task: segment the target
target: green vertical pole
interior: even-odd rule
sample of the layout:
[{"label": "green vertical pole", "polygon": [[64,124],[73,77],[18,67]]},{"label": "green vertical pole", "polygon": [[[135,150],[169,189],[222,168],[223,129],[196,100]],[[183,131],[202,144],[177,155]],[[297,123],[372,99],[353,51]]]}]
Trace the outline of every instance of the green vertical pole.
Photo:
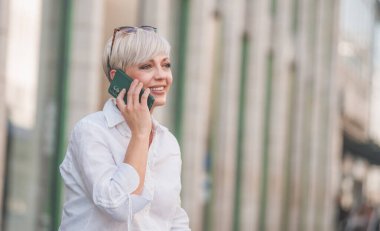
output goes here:
[{"label": "green vertical pole", "polygon": [[62,39],[59,51],[60,56],[58,64],[58,79],[56,88],[57,112],[57,132],[55,148],[55,154],[52,165],[53,169],[53,175],[51,185],[52,185],[51,204],[51,230],[56,231],[59,227],[61,216],[62,183],[59,171],[59,165],[63,159],[67,143],[66,132],[67,103],[68,81],[68,77],[70,56],[70,52],[72,9],[72,0],[62,0],[62,16],[60,28],[60,38]]},{"label": "green vertical pole", "polygon": [[178,52],[177,57],[178,57],[176,85],[175,102],[174,112],[175,118],[174,116],[175,121],[174,128],[175,135],[180,143],[182,138],[182,124],[183,112],[184,92],[185,88],[184,87],[185,81],[186,59],[186,55],[188,39],[188,29],[189,7],[189,0],[182,0],[180,6],[180,20],[178,34]]},{"label": "green vertical pole", "polygon": [[267,71],[266,92],[264,110],[264,129],[263,133],[264,137],[263,144],[263,158],[261,180],[260,202],[259,219],[259,225],[258,230],[262,231],[266,231],[266,223],[267,197],[268,188],[269,166],[269,154],[270,132],[270,120],[271,116],[272,94],[273,67],[273,61],[274,57],[273,52],[270,52],[267,59]]},{"label": "green vertical pole", "polygon": [[235,192],[235,197],[234,199],[235,203],[234,210],[233,231],[240,231],[240,222],[241,196],[242,172],[242,165],[244,156],[243,155],[243,147],[244,143],[243,141],[245,125],[245,117],[246,89],[247,75],[249,48],[249,40],[248,34],[244,34],[242,42],[241,59],[241,71],[240,84],[239,107],[238,126],[238,130],[237,159],[236,164],[235,187],[236,191]]},{"label": "green vertical pole", "polygon": [[275,17],[277,12],[277,0],[272,0],[271,3],[271,13],[273,17]]},{"label": "green vertical pole", "polygon": [[299,26],[299,14],[300,10],[299,9],[299,4],[300,6],[299,0],[293,0],[293,9],[292,26],[292,31],[294,35],[298,32]]},{"label": "green vertical pole", "polygon": [[292,135],[293,129],[295,125],[295,117],[292,113],[296,110],[297,89],[299,88],[296,81],[296,68],[294,63],[289,72],[289,87],[288,110],[287,135],[286,161],[284,161],[284,195],[282,203],[281,220],[281,226],[283,231],[288,231],[289,226],[290,212],[289,214],[291,197],[292,183],[291,179],[293,167],[293,159],[294,147],[293,149],[294,136]]}]

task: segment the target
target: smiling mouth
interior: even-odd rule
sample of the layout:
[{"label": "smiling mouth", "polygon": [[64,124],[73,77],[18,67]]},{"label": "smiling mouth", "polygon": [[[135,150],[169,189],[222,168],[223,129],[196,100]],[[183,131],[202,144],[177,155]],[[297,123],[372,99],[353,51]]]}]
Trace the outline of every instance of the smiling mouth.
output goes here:
[{"label": "smiling mouth", "polygon": [[156,87],[151,87],[149,88],[152,94],[164,94],[165,92],[165,87],[163,86],[160,86]]},{"label": "smiling mouth", "polygon": [[163,91],[164,89],[164,87],[162,86],[160,87],[151,87],[150,90],[153,91]]}]

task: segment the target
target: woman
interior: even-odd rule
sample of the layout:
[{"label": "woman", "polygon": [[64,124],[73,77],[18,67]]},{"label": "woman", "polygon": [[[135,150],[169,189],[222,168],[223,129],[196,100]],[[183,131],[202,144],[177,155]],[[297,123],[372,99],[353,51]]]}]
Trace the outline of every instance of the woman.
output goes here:
[{"label": "woman", "polygon": [[[157,34],[154,27],[144,26],[142,27],[123,27],[115,29],[113,37],[106,44],[103,60],[103,66],[107,77],[111,82],[114,77],[116,69],[121,69],[134,80],[128,91],[122,90],[116,99],[112,98],[106,102],[102,111],[88,115],[77,123],[72,132],[66,156],[60,167],[61,174],[65,184],[65,196],[60,231],[83,231],[148,230],[152,231],[169,230],[190,230],[187,213],[180,206],[180,195],[181,185],[180,178],[181,166],[180,151],[178,143],[174,136],[163,126],[151,117],[155,107],[165,105],[168,92],[172,83],[172,76],[170,64],[170,46],[164,38]],[[147,98],[150,93],[155,99],[153,106],[149,112],[147,104]],[[139,94],[142,88],[146,89],[139,101]],[[127,93],[127,104],[122,100]]]}]

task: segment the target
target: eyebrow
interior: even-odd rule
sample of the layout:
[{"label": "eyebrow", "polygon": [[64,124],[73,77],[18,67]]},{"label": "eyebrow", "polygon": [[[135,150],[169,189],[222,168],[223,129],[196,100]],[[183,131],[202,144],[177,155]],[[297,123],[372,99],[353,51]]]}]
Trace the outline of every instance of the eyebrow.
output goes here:
[{"label": "eyebrow", "polygon": [[[164,61],[170,61],[169,57],[165,57],[165,58],[161,60],[161,62]],[[154,62],[155,60],[153,58],[146,61],[147,62]]]}]

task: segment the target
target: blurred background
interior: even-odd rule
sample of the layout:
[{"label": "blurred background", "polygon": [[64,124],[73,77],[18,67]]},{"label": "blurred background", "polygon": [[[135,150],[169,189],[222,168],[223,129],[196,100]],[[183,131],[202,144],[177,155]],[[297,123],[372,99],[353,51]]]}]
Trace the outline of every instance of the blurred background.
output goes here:
[{"label": "blurred background", "polygon": [[183,170],[182,204],[188,213],[193,231],[272,231],[379,230],[380,180],[380,0],[109,0],[0,0],[0,229],[6,231],[56,231],[60,222],[62,199],[62,183],[58,169],[65,153],[69,134],[75,122],[85,115],[101,109],[107,98],[107,81],[101,68],[101,58],[105,42],[112,34],[115,27],[126,25],[153,25],[172,45],[172,58],[174,83],[167,106],[157,111],[155,116],[175,134],[182,148]]}]

